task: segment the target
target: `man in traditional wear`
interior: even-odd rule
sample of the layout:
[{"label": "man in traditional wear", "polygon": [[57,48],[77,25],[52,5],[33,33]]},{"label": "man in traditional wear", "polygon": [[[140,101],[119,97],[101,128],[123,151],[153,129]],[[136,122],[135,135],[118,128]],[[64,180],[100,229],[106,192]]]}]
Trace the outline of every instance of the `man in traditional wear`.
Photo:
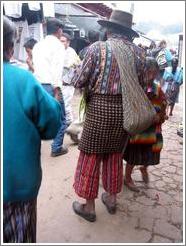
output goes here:
[{"label": "man in traditional wear", "polygon": [[[139,36],[132,28],[132,14],[118,10],[114,10],[109,20],[98,20],[99,24],[107,29],[107,41],[98,41],[91,45],[87,51],[81,67],[77,72],[72,82],[76,88],[85,88],[86,94],[86,116],[80,141],[79,146],[80,153],[75,174],[74,187],[76,194],[80,197],[85,199],[86,203],[82,204],[77,201],[73,202],[73,209],[76,214],[91,222],[96,221],[95,204],[95,200],[98,196],[100,165],[102,161],[102,179],[103,187],[106,192],[102,194],[102,201],[106,207],[109,213],[114,214],[116,211],[116,195],[122,190],[123,182],[123,170],[122,151],[128,140],[128,134],[123,128],[122,90],[119,65],[113,52],[112,45],[117,46],[123,44],[127,45],[135,55],[135,61],[131,66],[135,67],[139,78],[139,82],[143,81],[143,59],[141,49],[132,43],[133,39]],[[123,61],[119,61],[121,66],[123,62],[128,62],[128,57],[123,50]]]}]

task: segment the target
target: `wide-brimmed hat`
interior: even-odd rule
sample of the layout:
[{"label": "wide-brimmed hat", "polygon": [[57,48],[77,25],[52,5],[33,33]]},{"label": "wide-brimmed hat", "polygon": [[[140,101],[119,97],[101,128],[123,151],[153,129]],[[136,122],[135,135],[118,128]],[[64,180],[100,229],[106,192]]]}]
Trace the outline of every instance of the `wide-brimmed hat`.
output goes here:
[{"label": "wide-brimmed hat", "polygon": [[104,20],[102,19],[98,20],[98,22],[101,26],[106,27],[113,27],[119,30],[124,33],[125,32],[127,31],[128,32],[134,37],[139,37],[139,34],[135,31],[132,28],[132,21],[133,17],[132,14],[124,11],[118,10],[113,10],[111,15],[109,19],[108,20]]}]

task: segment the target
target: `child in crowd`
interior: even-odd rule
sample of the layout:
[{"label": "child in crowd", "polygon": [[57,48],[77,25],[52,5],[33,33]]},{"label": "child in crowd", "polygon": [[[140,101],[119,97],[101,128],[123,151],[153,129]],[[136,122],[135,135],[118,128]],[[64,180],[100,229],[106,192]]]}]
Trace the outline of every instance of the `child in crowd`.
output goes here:
[{"label": "child in crowd", "polygon": [[167,118],[166,113],[166,108],[167,104],[165,96],[159,84],[154,82],[154,80],[159,72],[159,68],[155,58],[150,57],[146,57],[146,75],[147,81],[145,81],[145,90],[148,97],[154,106],[156,110],[157,114],[156,123],[143,132],[131,137],[124,153],[123,159],[127,162],[125,172],[124,184],[131,190],[134,191],[139,192],[139,190],[134,183],[131,177],[132,172],[135,165],[143,165],[140,169],[142,176],[144,182],[148,184],[149,180],[147,169],[149,165],[156,165],[160,163],[160,153],[163,146],[163,139],[161,126]]},{"label": "child in crowd", "polygon": [[34,69],[32,57],[32,52],[34,45],[38,42],[34,39],[32,38],[28,40],[27,41],[24,45],[24,47],[26,51],[28,56],[26,60],[27,66],[28,64],[28,69],[32,72],[34,72]]}]

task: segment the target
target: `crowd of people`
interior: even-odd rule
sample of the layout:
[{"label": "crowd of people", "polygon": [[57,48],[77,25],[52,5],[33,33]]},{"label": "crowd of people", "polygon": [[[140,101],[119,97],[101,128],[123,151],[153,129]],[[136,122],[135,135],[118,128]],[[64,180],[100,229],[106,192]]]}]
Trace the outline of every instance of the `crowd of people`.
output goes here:
[{"label": "crowd of people", "polygon": [[[139,188],[135,184],[131,175],[135,165],[140,165],[143,182],[149,183],[148,166],[160,164],[160,155],[163,145],[162,125],[173,113],[174,104],[178,101],[179,88],[183,81],[182,69],[178,67],[178,58],[173,58],[166,47],[166,41],[161,41],[157,49],[154,44],[145,53],[143,47],[134,45],[133,40],[140,35],[132,29],[132,14],[114,9],[109,20],[98,20],[99,25],[106,29],[106,41],[99,40],[99,33],[95,31],[89,32],[89,45],[78,54],[70,45],[72,37],[68,34],[63,32],[63,23],[55,18],[49,18],[47,22],[47,36],[41,41],[30,39],[23,45],[28,55],[26,62],[28,67],[27,71],[11,63],[16,35],[15,25],[6,17],[3,18],[3,122],[4,129],[3,144],[3,241],[11,243],[36,243],[37,203],[37,198],[42,179],[42,173],[40,156],[41,140],[53,139],[51,147],[51,156],[56,157],[66,154],[68,150],[63,141],[68,128],[74,122],[71,104],[75,89],[83,90],[83,97],[85,104],[85,117],[80,139],[76,138],[78,142],[79,155],[76,168],[73,187],[78,197],[83,198],[85,202],[74,201],[72,207],[75,213],[79,216],[90,222],[96,221],[96,213],[95,200],[98,196],[100,171],[102,169],[102,181],[105,192],[100,196],[109,214],[115,214],[117,210],[117,194],[121,192],[124,183],[131,191],[139,192]],[[123,171],[124,160],[126,163],[124,176]],[[130,100],[129,95],[135,95],[134,99]],[[144,117],[140,118],[141,111]]]}]

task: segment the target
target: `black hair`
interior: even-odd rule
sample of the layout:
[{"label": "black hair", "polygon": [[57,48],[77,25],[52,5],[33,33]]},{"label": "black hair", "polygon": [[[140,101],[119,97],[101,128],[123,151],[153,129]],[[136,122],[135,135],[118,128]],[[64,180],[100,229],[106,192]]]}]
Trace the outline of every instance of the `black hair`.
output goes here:
[{"label": "black hair", "polygon": [[161,40],[159,44],[159,47],[163,46],[161,45],[166,45],[168,43],[164,40]]},{"label": "black hair", "polygon": [[52,18],[48,18],[47,20],[46,27],[48,36],[49,35],[56,33],[61,27],[62,30],[64,26],[63,22],[56,18],[50,17]]},{"label": "black hair", "polygon": [[130,31],[124,28],[119,28],[121,29],[117,28],[113,27],[115,26],[109,26],[111,27],[106,27],[107,32],[114,34],[119,34],[124,36],[128,38],[128,40],[132,42],[134,40],[135,36],[133,35],[132,34]]},{"label": "black hair", "polygon": [[145,59],[145,64],[147,69],[154,68],[158,70],[159,72],[159,67],[157,62],[155,58],[153,57],[149,57],[148,55]]},{"label": "black hair", "polygon": [[72,39],[71,35],[70,35],[67,33],[63,33],[62,36],[64,37],[69,41],[73,40]]},{"label": "black hair", "polygon": [[175,63],[178,64],[178,59],[174,57],[173,59],[172,57],[171,64]]},{"label": "black hair", "polygon": [[99,32],[92,30],[91,29],[88,33],[88,38],[91,43],[93,43],[99,40],[99,36],[100,36]]},{"label": "black hair", "polygon": [[24,43],[24,47],[27,48],[33,49],[34,46],[37,42],[38,41],[32,38],[28,40]]},{"label": "black hair", "polygon": [[[173,59],[172,57],[171,64],[171,65],[173,69],[172,68],[172,73],[175,74],[176,72],[176,71],[178,64],[178,59],[174,57]],[[173,66],[174,63],[176,66]]]},{"label": "black hair", "polygon": [[3,17],[3,59],[4,61],[8,61],[9,59],[9,50],[14,47],[14,42],[16,38],[16,28],[14,24],[11,20],[4,16]]}]

